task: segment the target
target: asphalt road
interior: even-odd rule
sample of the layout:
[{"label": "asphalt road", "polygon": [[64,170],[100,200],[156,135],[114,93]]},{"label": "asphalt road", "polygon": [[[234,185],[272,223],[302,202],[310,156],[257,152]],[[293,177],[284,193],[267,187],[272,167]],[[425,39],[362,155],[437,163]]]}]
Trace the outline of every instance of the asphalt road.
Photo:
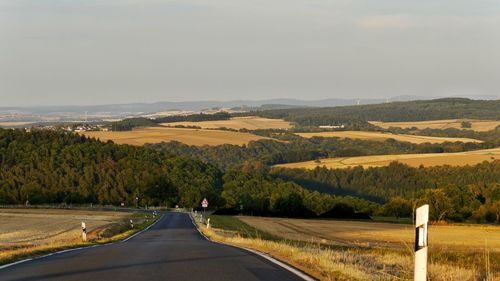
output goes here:
[{"label": "asphalt road", "polygon": [[115,280],[119,281],[134,280],[195,280],[200,281],[215,280],[219,281],[230,280],[248,281],[253,280],[303,280],[290,272],[261,257],[236,248],[211,242],[202,237],[192,223],[187,213],[167,213],[152,228],[124,242],[57,254],[51,256],[29,261],[9,267],[0,270],[0,280],[4,281],[11,280],[87,280],[91,281],[100,280]]}]

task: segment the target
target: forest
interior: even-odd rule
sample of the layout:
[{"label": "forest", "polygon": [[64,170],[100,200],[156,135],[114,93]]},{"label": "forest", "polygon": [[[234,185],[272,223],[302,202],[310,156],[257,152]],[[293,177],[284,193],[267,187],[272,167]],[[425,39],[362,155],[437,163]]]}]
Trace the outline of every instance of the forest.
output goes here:
[{"label": "forest", "polygon": [[214,165],[223,170],[242,164],[248,161],[259,161],[266,165],[271,165],[312,160],[328,157],[344,157],[393,154],[458,152],[497,147],[490,142],[478,143],[447,142],[440,144],[425,143],[421,144],[414,144],[407,142],[400,142],[390,139],[383,142],[368,140],[315,137],[309,139],[300,137],[294,134],[272,135],[279,140],[264,140],[254,141],[243,147],[229,144],[217,146],[191,146],[177,142],[154,144],[148,146],[168,153],[200,160]]},{"label": "forest", "polygon": [[[10,130],[0,129],[0,204],[82,204],[91,203],[104,205],[149,206],[169,206],[197,207],[205,196],[213,207],[234,209],[242,204],[247,207],[242,212],[269,215],[296,216],[319,215],[332,209],[337,203],[354,202],[361,206],[374,204],[361,199],[351,198],[338,198],[332,195],[311,191],[289,181],[273,178],[256,166],[239,167],[224,174],[214,166],[200,161],[172,155],[155,149],[103,142],[70,133],[35,130],[29,133],[23,130]],[[350,206],[346,214],[353,214],[358,211]]]},{"label": "forest", "polygon": [[[486,132],[452,129],[441,130],[431,129],[422,130],[390,128],[390,132],[481,139],[483,143],[446,142],[439,144],[414,144],[390,139],[383,141],[315,137],[306,139],[289,132],[273,130],[259,130],[252,133],[275,138],[251,142],[247,145],[191,146],[176,142],[155,144],[139,147],[103,142],[75,134],[61,131],[0,129],[0,204],[89,204],[140,206],[169,206],[198,207],[203,197],[209,198],[211,207],[222,213],[294,217],[318,217],[366,218],[370,215],[401,217],[409,217],[416,205],[425,202],[431,203],[432,220],[492,222],[500,223],[500,161],[486,162],[472,166],[456,167],[446,166],[427,168],[422,167],[414,168],[395,162],[386,167],[337,169],[317,168],[313,170],[276,168],[272,165],[331,157],[343,157],[392,154],[458,152],[498,147],[500,143],[500,128]],[[248,114],[284,119],[298,123],[300,128],[326,124],[348,124],[373,130],[384,130],[365,122],[369,120],[395,121],[458,118],[500,119],[500,101],[476,101],[465,99],[441,99],[435,100],[345,107],[288,109],[253,112]],[[219,120],[228,119],[232,116],[224,112],[212,115],[202,114],[155,119],[139,118],[126,119],[112,124],[113,130],[130,130],[137,126],[154,126],[165,122]]]}]

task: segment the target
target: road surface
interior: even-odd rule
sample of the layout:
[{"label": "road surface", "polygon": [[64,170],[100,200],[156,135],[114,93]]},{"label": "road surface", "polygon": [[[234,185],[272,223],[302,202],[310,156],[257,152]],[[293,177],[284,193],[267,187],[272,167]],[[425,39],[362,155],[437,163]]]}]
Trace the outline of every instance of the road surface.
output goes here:
[{"label": "road surface", "polygon": [[258,256],[236,248],[211,242],[201,236],[186,213],[167,213],[151,228],[125,242],[62,253],[18,264],[0,270],[0,280],[4,281],[37,280],[115,280],[119,281],[136,280],[197,280],[201,281],[214,280],[220,281],[229,280],[239,280],[243,281],[258,280],[303,280],[292,273]]}]

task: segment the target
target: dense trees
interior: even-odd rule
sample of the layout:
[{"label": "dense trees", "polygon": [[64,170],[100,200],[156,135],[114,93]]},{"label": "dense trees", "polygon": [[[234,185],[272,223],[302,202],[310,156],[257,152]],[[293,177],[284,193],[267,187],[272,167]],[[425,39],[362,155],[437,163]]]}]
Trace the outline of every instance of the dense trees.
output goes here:
[{"label": "dense trees", "polygon": [[112,122],[111,125],[111,130],[116,131],[129,131],[136,127],[154,126],[157,125],[153,120],[147,118],[139,117],[137,118],[133,118],[125,119],[120,121]]},{"label": "dense trees", "polygon": [[[391,163],[388,167],[336,169],[318,168],[313,170],[268,168],[270,164],[350,153],[385,153],[393,151],[410,151],[430,147],[392,141],[380,142],[316,138],[308,139],[285,135],[283,141],[264,140],[252,143],[245,147],[226,145],[214,147],[192,147],[176,143],[165,144],[149,147],[136,147],[103,142],[64,132],[7,130],[0,129],[0,204],[49,203],[62,203],[73,204],[86,203],[140,205],[159,205],[197,207],[203,197],[207,197],[213,206],[239,210],[242,204],[244,213],[258,215],[339,217],[341,213],[353,217],[363,213],[400,217],[409,215],[416,205],[423,203],[431,203],[432,219],[437,220],[444,219],[457,221],[500,222],[500,161],[486,162],[474,166],[452,167],[413,168],[399,163]],[[445,144],[442,149],[466,149],[458,144]]]},{"label": "dense trees", "polygon": [[385,142],[353,139],[326,138],[318,137],[308,139],[292,134],[284,134],[276,137],[280,140],[261,140],[252,142],[243,147],[229,144],[217,146],[190,146],[177,142],[173,142],[150,145],[150,147],[158,149],[167,153],[198,159],[217,166],[224,170],[244,163],[248,161],[259,161],[266,165],[270,165],[311,160],[327,157],[345,157],[367,155],[400,154],[411,153],[430,153],[457,152],[494,147],[487,143],[458,143],[428,144],[415,144],[404,142],[398,142],[392,139],[386,140]]},{"label": "dense trees", "polygon": [[274,176],[287,180],[293,181],[307,188],[335,194],[350,194],[381,202],[387,201],[383,208],[379,210],[380,214],[395,216],[405,216],[414,204],[427,203],[431,205],[432,219],[437,220],[448,219],[458,221],[462,221],[471,219],[479,221],[499,222],[498,217],[498,207],[500,203],[500,161],[495,161],[490,163],[486,162],[473,166],[456,167],[446,166],[427,168],[414,168],[395,162],[386,167],[365,169],[361,167],[346,169],[337,169],[317,168],[313,170],[295,169],[273,169]]},{"label": "dense trees", "polygon": [[268,175],[264,174],[259,171],[251,171],[243,172],[240,169],[227,171],[224,177],[224,181],[223,190],[221,196],[225,203],[225,208],[239,209],[242,205],[242,212],[247,214],[258,215],[273,215],[303,217],[313,217],[325,213],[338,205],[349,205],[355,212],[371,214],[377,208],[377,204],[353,197],[338,197],[326,194],[322,194],[316,191],[310,191],[303,188],[295,183],[278,179],[274,179]]},{"label": "dense trees", "polygon": [[162,117],[153,120],[157,123],[163,123],[180,122],[184,121],[195,122],[207,121],[222,120],[229,120],[231,116],[230,115],[229,113],[225,112],[216,112],[218,113],[210,114],[204,114],[204,113],[184,115],[177,115]]},{"label": "dense trees", "polygon": [[213,203],[218,202],[220,189],[222,185],[220,172],[213,166],[184,158],[170,156],[155,150],[122,145],[116,145],[110,142],[104,143],[78,136],[58,132],[36,131],[29,133],[17,130],[0,130],[0,204],[22,204],[28,200],[31,204],[44,203],[80,203],[119,204],[123,202],[133,206],[138,196],[140,205],[169,205],[180,204],[184,206],[197,206],[202,197],[209,197]]},{"label": "dense trees", "polygon": [[239,205],[244,205],[244,212],[254,214],[292,216],[316,216],[329,210],[339,202],[357,204],[354,210],[372,212],[376,205],[356,198],[339,198],[329,195],[307,190],[292,182],[273,178],[267,174],[267,168],[259,162],[248,161],[241,166],[222,174],[216,167],[198,161],[176,156],[153,149],[101,142],[76,135],[61,132],[35,131],[29,133],[19,130],[0,130],[0,204],[24,204],[27,200],[31,204],[54,203],[78,204],[87,203],[110,204],[117,205],[124,203],[128,206],[161,205],[173,206],[177,204],[186,207],[197,207],[204,197],[208,198],[212,206],[239,209]]}]

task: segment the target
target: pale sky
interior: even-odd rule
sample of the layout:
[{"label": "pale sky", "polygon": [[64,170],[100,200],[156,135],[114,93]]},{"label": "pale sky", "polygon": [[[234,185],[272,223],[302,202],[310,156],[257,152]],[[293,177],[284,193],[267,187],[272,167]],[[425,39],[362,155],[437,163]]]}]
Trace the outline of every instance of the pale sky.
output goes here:
[{"label": "pale sky", "polygon": [[0,106],[89,104],[169,101],[287,98],[311,99],[332,98],[361,98],[412,95],[426,96],[500,94],[500,1],[442,0],[220,0],[0,0]]}]

